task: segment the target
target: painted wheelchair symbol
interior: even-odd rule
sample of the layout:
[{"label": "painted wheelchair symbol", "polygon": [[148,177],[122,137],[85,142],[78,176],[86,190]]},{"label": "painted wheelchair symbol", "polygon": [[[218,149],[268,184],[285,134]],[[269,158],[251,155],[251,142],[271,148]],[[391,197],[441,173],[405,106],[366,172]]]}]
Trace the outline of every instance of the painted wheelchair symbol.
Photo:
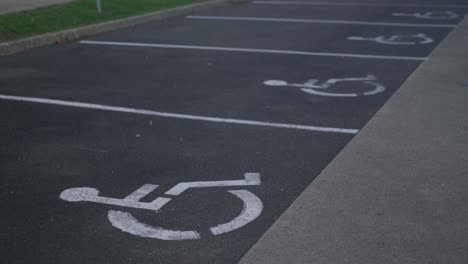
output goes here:
[{"label": "painted wheelchair symbol", "polygon": [[433,12],[428,12],[422,13],[418,12],[414,13],[395,13],[391,14],[394,16],[403,17],[413,17],[423,19],[444,20],[449,20],[458,19],[459,15],[458,14],[451,11],[431,11]]},{"label": "painted wheelchair symbol", "polygon": [[[173,198],[159,197],[151,202],[140,202],[140,200],[156,189],[159,185],[145,184],[127,197],[120,199],[100,196],[98,189],[86,187],[67,189],[60,194],[60,199],[70,202],[90,202],[132,208],[150,210],[157,212],[165,205],[170,202]],[[201,238],[200,233],[193,230],[188,231],[170,230],[161,227],[148,225],[141,222],[134,218],[130,213],[126,212],[110,210],[108,213],[108,218],[112,225],[120,230],[140,237],[153,238],[163,240],[193,240]],[[227,190],[232,194],[243,202],[243,209],[241,213],[231,221],[208,228],[213,235],[219,235],[233,231],[246,225],[256,219],[261,213],[263,209],[263,203],[257,196],[246,190]],[[192,188],[228,187],[247,186],[261,185],[260,174],[256,173],[244,173],[244,180],[215,181],[181,182],[163,194],[174,197]]]},{"label": "painted wheelchair symbol", "polygon": [[393,45],[406,45],[429,44],[434,42],[434,40],[422,33],[417,34],[409,35],[399,35],[385,36],[369,37],[351,36],[347,38],[348,40],[365,41],[370,41],[375,42],[380,44]]},{"label": "painted wheelchair symbol", "polygon": [[[311,79],[304,83],[289,83],[285,81],[281,80],[268,80],[263,83],[268,86],[291,87],[295,87],[300,88],[303,92],[314,95],[332,97],[356,97],[361,95],[368,96],[377,94],[385,91],[385,87],[377,81],[377,77],[373,75],[368,75],[367,77],[355,78],[332,78],[320,84],[318,79]],[[359,82],[364,84],[370,87],[369,91],[361,93],[342,93],[327,91],[330,88],[339,83],[343,83],[346,82]]]}]

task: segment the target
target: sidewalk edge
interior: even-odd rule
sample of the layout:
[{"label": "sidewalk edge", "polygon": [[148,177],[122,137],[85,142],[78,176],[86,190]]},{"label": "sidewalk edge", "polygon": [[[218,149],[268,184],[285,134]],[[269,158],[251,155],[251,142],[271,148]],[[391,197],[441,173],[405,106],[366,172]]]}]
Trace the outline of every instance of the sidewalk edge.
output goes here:
[{"label": "sidewalk edge", "polygon": [[238,264],[323,263],[466,263],[468,238],[463,220],[468,218],[468,210],[459,210],[466,207],[468,182],[468,163],[466,134],[468,123],[464,122],[468,108],[466,102],[468,92],[462,88],[468,84],[464,70],[468,37],[468,14],[459,24],[431,53],[428,60],[420,64],[404,83],[350,142],[326,167],[243,257]]}]

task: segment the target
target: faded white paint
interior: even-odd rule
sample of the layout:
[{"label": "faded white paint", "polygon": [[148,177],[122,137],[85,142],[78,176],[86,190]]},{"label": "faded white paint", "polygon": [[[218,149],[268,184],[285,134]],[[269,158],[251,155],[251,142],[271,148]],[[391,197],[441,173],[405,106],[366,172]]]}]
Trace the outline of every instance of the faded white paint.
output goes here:
[{"label": "faded white paint", "polygon": [[288,5],[303,5],[326,6],[365,6],[388,7],[431,7],[454,8],[468,8],[468,5],[456,4],[432,4],[410,3],[391,3],[355,2],[332,2],[326,1],[328,2],[308,1],[285,1],[277,0],[279,1],[271,0],[273,1],[267,0],[259,0],[252,3],[257,4],[265,4]]},{"label": "faded white paint", "polygon": [[355,25],[378,26],[405,27],[416,27],[439,28],[452,28],[457,27],[453,25],[441,24],[422,24],[406,23],[384,22],[353,21],[351,20],[336,20],[314,19],[306,19],[284,18],[278,18],[256,17],[245,17],[223,16],[188,16],[185,18],[192,19],[217,20],[241,21],[262,22],[272,22],[295,23],[305,23],[328,24],[336,24]]},{"label": "faded white paint", "polygon": [[270,86],[296,86],[296,84],[293,84],[289,85],[288,82],[287,82],[283,80],[267,80],[269,81],[265,81],[264,84]]},{"label": "faded white paint", "polygon": [[[84,187],[79,188],[71,188],[64,191],[60,194],[60,199],[70,202],[89,202],[105,204],[131,208],[151,210],[157,211],[171,200],[170,198],[166,198],[160,197],[149,203],[141,202],[138,201],[144,197],[140,195],[138,199],[136,194],[141,188],[134,193],[127,197],[123,199],[112,198],[108,197],[100,196],[98,190],[94,188]],[[142,187],[143,189],[146,185]]]},{"label": "faded white paint", "polygon": [[348,40],[363,41],[368,41],[375,42],[380,44],[389,45],[423,45],[433,43],[434,41],[433,39],[422,33],[417,33],[419,34],[405,35],[380,36],[374,37],[367,37],[355,36],[351,36],[347,38]]},{"label": "faded white paint", "polygon": [[0,100],[4,100],[26,102],[37,103],[51,105],[55,105],[79,108],[118,112],[136,114],[170,118],[192,120],[208,122],[222,123],[242,125],[258,126],[262,127],[279,128],[310,131],[349,134],[356,134],[359,130],[355,129],[324,127],[295,124],[277,123],[261,121],[213,117],[192,115],[175,113],[161,112],[149,110],[106,105],[78,102],[68,101],[52,99],[32,97],[5,95],[0,95]]},{"label": "faded white paint", "polygon": [[145,197],[147,195],[152,192],[157,188],[158,188],[158,185],[148,184],[146,184],[144,185],[131,194],[124,198],[125,201],[133,202],[137,202],[141,199]]},{"label": "faded white paint", "polygon": [[242,48],[207,46],[181,45],[168,44],[150,43],[119,42],[107,41],[80,41],[81,44],[94,45],[117,46],[135,47],[156,48],[181,49],[198,50],[218,51],[233,52],[260,53],[272,54],[295,55],[309,56],[330,57],[349,58],[372,59],[395,60],[402,60],[423,61],[428,59],[425,57],[391,56],[360,54],[340,53],[320,52],[297,51],[287,50],[265,49]]},{"label": "faded white paint", "polygon": [[[139,201],[159,187],[158,185],[146,184],[141,187],[123,199],[119,199],[100,196],[98,189],[86,187],[67,189],[60,194],[60,199],[70,202],[91,202],[131,208],[153,210],[157,212],[172,199],[161,197],[156,198],[153,202],[149,203]],[[151,226],[143,223],[135,219],[130,213],[126,212],[110,210],[108,213],[108,219],[113,226],[124,232],[141,237],[165,240],[191,240],[200,239],[199,232],[191,230],[187,231],[175,230],[171,230],[156,226]],[[209,228],[213,235],[218,235],[223,234],[241,228],[256,219],[261,213],[263,209],[263,205],[260,199],[252,193],[246,190],[232,190],[228,192],[234,195],[243,202],[243,209],[241,213],[231,221]],[[193,188],[230,187],[248,186],[261,185],[260,173],[244,173],[244,180],[212,181],[182,182],[178,184],[165,193],[167,195],[178,196],[188,189]]]},{"label": "faded white paint", "polygon": [[179,195],[183,192],[190,188],[203,188],[220,187],[243,186],[248,186],[259,185],[261,184],[260,175],[259,173],[244,173],[244,180],[217,181],[209,181],[187,182],[183,182],[178,184],[165,193],[167,195],[171,195],[175,196]]},{"label": "faded white paint", "polygon": [[186,231],[168,230],[163,228],[151,226],[140,222],[133,217],[130,213],[110,210],[108,213],[108,218],[112,225],[117,228],[124,232],[141,237],[149,238],[153,238],[163,240],[191,240],[200,239],[200,234],[195,231]]},{"label": "faded white paint", "polygon": [[325,91],[337,83],[346,82],[361,82],[369,86],[373,87],[373,90],[368,91],[361,94],[366,96],[378,94],[385,91],[385,87],[377,81],[377,77],[373,75],[368,75],[367,77],[351,78],[332,78],[320,84],[317,83],[320,82],[316,79],[311,79],[302,84],[296,83],[289,83],[283,80],[269,80],[264,82],[265,85],[270,86],[291,87],[295,87],[299,88],[304,92],[310,94],[322,96],[335,97],[356,97],[360,95],[356,93],[347,93],[327,92]]},{"label": "faded white paint", "polygon": [[243,210],[237,217],[230,221],[226,223],[210,228],[211,234],[218,235],[227,233],[240,228],[246,225],[256,219],[261,213],[263,209],[263,205],[260,199],[256,196],[250,192],[245,190],[236,190],[232,191],[228,191],[243,201]]},{"label": "faded white paint", "polygon": [[458,19],[460,16],[456,13],[452,11],[431,11],[429,12],[425,12],[405,13],[395,13],[391,14],[394,16],[401,17],[413,17],[422,19],[433,20],[451,20]]}]

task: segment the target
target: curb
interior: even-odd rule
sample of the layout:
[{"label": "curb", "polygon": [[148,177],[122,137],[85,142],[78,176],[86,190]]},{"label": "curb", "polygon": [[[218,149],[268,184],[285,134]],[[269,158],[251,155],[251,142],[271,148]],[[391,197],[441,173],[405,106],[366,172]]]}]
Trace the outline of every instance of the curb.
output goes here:
[{"label": "curb", "polygon": [[114,30],[132,26],[152,21],[162,20],[171,17],[181,15],[214,7],[245,2],[248,0],[210,0],[206,2],[193,4],[154,12],[142,15],[136,16],[104,22],[56,32],[48,33],[31,37],[8,42],[0,43],[0,56],[10,55],[31,49],[48,45],[68,42],[87,37]]}]

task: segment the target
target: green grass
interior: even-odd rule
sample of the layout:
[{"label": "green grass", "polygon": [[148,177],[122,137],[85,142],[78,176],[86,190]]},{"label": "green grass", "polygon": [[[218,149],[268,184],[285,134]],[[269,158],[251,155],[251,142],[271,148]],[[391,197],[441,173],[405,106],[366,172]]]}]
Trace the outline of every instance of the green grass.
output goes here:
[{"label": "green grass", "polygon": [[59,5],[49,6],[28,11],[0,15],[0,42],[8,41],[44,33],[57,31],[100,22],[142,14],[163,9],[205,1],[203,0],[101,0],[103,12],[99,15],[96,10],[95,0],[76,0],[69,3]]}]

